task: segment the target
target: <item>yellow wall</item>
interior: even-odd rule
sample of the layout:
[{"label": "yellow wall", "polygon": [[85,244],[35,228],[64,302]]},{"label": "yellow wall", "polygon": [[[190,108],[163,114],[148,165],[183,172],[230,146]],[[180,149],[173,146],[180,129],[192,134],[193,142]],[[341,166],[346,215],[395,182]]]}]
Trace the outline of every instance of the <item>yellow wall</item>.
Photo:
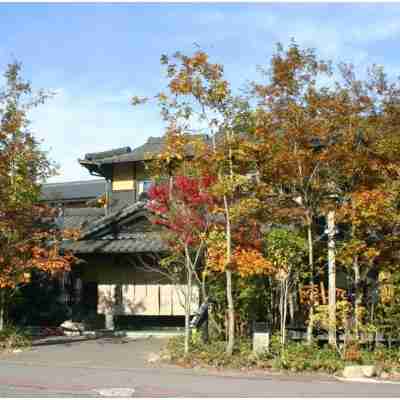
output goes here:
[{"label": "yellow wall", "polygon": [[136,163],[136,167],[133,163],[122,163],[113,165],[113,172],[112,191],[119,191],[136,190],[136,194],[138,191],[137,182],[143,180],[148,179],[149,175],[143,163]]},{"label": "yellow wall", "polygon": [[134,168],[133,163],[122,163],[113,165],[113,173],[112,190],[115,191],[129,190],[133,190],[134,186]]}]

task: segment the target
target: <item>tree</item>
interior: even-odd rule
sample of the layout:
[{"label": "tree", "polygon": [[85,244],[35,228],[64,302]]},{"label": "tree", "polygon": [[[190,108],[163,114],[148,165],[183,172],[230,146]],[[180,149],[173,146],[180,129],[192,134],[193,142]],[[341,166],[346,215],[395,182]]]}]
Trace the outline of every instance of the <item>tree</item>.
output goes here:
[{"label": "tree", "polygon": [[53,173],[54,169],[31,132],[29,128],[28,114],[31,109],[44,102],[49,95],[41,91],[33,94],[30,84],[21,79],[21,64],[15,63],[8,66],[4,75],[6,80],[5,86],[0,92],[0,330],[4,325],[4,312],[7,302],[7,294],[20,284],[29,279],[29,271],[34,268],[52,272],[68,268],[73,258],[69,255],[61,256],[59,252],[59,244],[62,234],[53,226],[54,211],[44,206],[39,205],[39,198],[41,183]]},{"label": "tree", "polygon": [[294,286],[299,279],[304,270],[303,266],[307,251],[307,244],[305,239],[297,232],[284,228],[274,228],[265,236],[266,246],[266,253],[268,258],[273,264],[275,274],[274,275],[275,280],[279,282],[280,288],[280,318],[281,340],[282,348],[286,345],[286,326],[288,298]]},{"label": "tree", "polygon": [[[206,192],[212,181],[210,177],[201,177],[175,176],[168,182],[156,184],[149,190],[150,202],[148,208],[157,215],[153,222],[167,228],[169,232],[169,241],[173,255],[173,266],[180,265],[176,255],[182,255],[184,270],[186,277],[187,291],[185,291],[185,354],[189,353],[190,337],[190,321],[192,297],[192,283],[195,278],[201,286],[201,282],[198,272],[204,250],[206,237],[210,224],[210,208],[213,204],[213,198]],[[166,267],[171,268],[171,264]],[[178,274],[182,272],[178,269]]]},{"label": "tree", "polygon": [[255,159],[260,182],[258,193],[261,199],[267,199],[276,203],[275,210],[278,215],[282,215],[282,209],[286,210],[285,220],[297,221],[302,220],[307,230],[309,269],[311,276],[311,303],[309,316],[308,341],[311,341],[314,304],[314,284],[315,276],[314,243],[315,219],[321,212],[323,203],[330,191],[330,180],[329,173],[338,162],[331,144],[336,134],[336,121],[331,118],[332,107],[336,96],[328,88],[319,86],[320,79],[330,77],[332,72],[330,63],[318,59],[312,49],[301,50],[293,41],[286,50],[280,44],[271,61],[270,71],[263,70],[264,75],[270,77],[267,84],[253,83],[253,94],[257,99],[255,139],[253,143],[249,142],[249,152]]},{"label": "tree", "polygon": [[[213,139],[213,145],[211,150],[195,152],[194,157],[203,175],[211,175],[217,178],[211,190],[220,200],[220,206],[216,208],[215,213],[223,216],[225,249],[224,264],[224,271],[226,278],[226,290],[228,309],[228,334],[227,353],[232,354],[234,342],[234,302],[232,294],[232,226],[233,222],[231,216],[234,208],[239,211],[235,195],[238,191],[248,180],[240,171],[240,157],[243,161],[243,155],[238,152],[240,139],[238,133],[247,121],[247,103],[241,99],[233,96],[230,89],[228,81],[224,79],[222,65],[209,63],[207,54],[199,50],[190,57],[178,52],[171,57],[163,55],[160,62],[166,67],[168,80],[168,94],[162,92],[156,97],[159,103],[162,115],[168,124],[167,129],[182,135],[193,133],[206,133]],[[136,97],[132,100],[133,104],[140,103],[144,100]]]}]

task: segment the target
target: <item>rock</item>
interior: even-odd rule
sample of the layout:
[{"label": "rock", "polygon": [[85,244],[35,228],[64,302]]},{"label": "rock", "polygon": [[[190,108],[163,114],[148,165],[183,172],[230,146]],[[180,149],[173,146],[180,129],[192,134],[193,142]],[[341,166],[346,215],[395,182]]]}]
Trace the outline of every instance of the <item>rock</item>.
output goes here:
[{"label": "rock", "polygon": [[270,334],[267,332],[263,333],[255,332],[253,336],[253,352],[256,354],[262,354],[269,351],[270,341]]},{"label": "rock", "polygon": [[150,363],[155,363],[160,361],[160,357],[159,354],[154,353],[150,353],[148,356],[147,361]]},{"label": "rock", "polygon": [[375,366],[373,365],[364,365],[360,368],[362,368],[362,373],[363,371],[364,376],[369,378],[373,377],[377,375],[377,370]]},{"label": "rock", "polygon": [[161,356],[161,360],[165,362],[170,362],[172,358],[170,354],[169,353],[165,353],[167,354],[164,354]]},{"label": "rock", "polygon": [[365,376],[363,372],[362,366],[354,365],[350,365],[352,366],[346,366],[343,371],[342,374],[344,378],[364,378]]},{"label": "rock", "polygon": [[60,326],[63,330],[74,332],[83,332],[84,330],[84,323],[74,322],[70,320],[66,320],[68,321],[64,321]]},{"label": "rock", "polygon": [[386,379],[390,378],[390,374],[387,372],[383,371],[380,375],[380,376],[382,379]]}]

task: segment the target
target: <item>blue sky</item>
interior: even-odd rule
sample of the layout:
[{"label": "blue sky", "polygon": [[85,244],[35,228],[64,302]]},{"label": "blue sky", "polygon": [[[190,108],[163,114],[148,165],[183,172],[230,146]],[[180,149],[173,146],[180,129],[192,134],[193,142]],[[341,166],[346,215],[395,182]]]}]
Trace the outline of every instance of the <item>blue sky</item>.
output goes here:
[{"label": "blue sky", "polygon": [[32,81],[34,87],[52,89],[58,94],[31,115],[35,132],[44,142],[43,146],[60,165],[60,174],[51,181],[59,181],[91,178],[76,160],[87,152],[100,151],[128,145],[134,147],[140,145],[150,136],[160,136],[163,132],[163,124],[154,105],[135,109],[128,103],[131,95],[149,96],[159,92],[165,83],[159,61],[160,55],[178,50],[189,52],[194,49],[193,43],[197,43],[210,54],[212,61],[224,64],[227,76],[238,89],[247,81],[258,78],[256,65],[267,65],[276,42],[288,43],[293,36],[300,45],[316,48],[321,57],[354,63],[359,69],[374,63],[383,64],[390,75],[400,75],[398,48],[400,36],[400,4],[294,4],[274,3],[254,4],[73,4],[2,4],[0,8],[0,70],[4,70],[6,64],[16,58],[23,62],[25,77]]}]

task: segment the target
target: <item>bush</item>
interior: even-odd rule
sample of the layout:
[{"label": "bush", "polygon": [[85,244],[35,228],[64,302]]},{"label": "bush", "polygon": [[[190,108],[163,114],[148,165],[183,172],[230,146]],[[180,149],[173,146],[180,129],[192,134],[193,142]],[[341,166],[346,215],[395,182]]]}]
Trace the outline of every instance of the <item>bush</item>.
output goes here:
[{"label": "bush", "polygon": [[277,369],[282,369],[289,370],[293,372],[306,371],[316,371],[333,373],[343,368],[344,364],[337,352],[327,347],[320,348],[315,345],[308,345],[300,343],[288,343],[283,352],[275,355],[273,362],[273,367]]},{"label": "bush", "polygon": [[365,350],[361,350],[361,358],[363,364],[371,364],[375,365],[380,369],[388,372],[392,370],[400,369],[400,348],[395,348],[389,349],[384,347],[380,347],[375,349],[373,352]]},{"label": "bush", "polygon": [[168,342],[166,350],[172,362],[186,366],[202,366],[209,367],[241,369],[270,369],[285,370],[293,372],[314,372],[335,373],[342,370],[348,362],[353,362],[376,365],[380,370],[389,371],[400,369],[400,349],[394,349],[380,348],[373,351],[362,350],[357,347],[357,360],[343,359],[338,352],[328,346],[320,347],[316,344],[310,346],[303,343],[288,342],[283,351],[278,336],[271,337],[271,345],[270,352],[255,356],[252,351],[251,342],[243,339],[235,344],[233,355],[230,357],[225,354],[226,341],[217,341],[207,344],[203,344],[196,333],[193,337],[191,351],[187,357],[184,356],[184,346],[183,337],[175,337]]},{"label": "bush", "polygon": [[196,333],[192,336],[192,342],[190,354],[185,357],[184,352],[184,341],[183,336],[178,336],[170,339],[167,345],[166,350],[170,357],[171,361],[181,364],[192,366],[197,365],[209,366],[218,368],[222,367],[235,368],[249,368],[255,364],[256,360],[252,355],[251,342],[248,340],[243,340],[239,341],[235,344],[234,351],[232,356],[228,356],[225,351],[226,349],[226,341],[216,341],[206,344],[202,342]]},{"label": "bush", "polygon": [[22,330],[15,327],[9,326],[0,331],[0,350],[9,350],[17,348],[26,347],[31,345],[31,341],[27,333]]}]

